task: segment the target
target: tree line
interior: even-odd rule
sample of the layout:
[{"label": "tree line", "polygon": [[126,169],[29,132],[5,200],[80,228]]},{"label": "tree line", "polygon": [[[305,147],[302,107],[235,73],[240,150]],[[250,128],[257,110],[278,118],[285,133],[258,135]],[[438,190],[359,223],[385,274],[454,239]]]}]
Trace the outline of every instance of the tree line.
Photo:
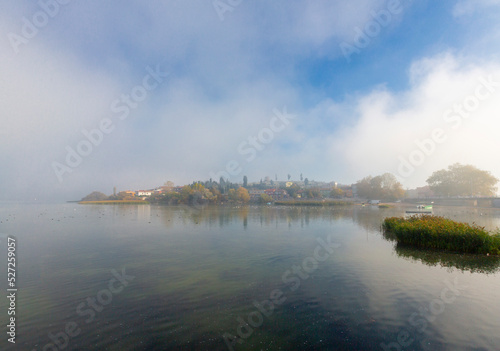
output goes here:
[{"label": "tree line", "polygon": [[[204,181],[197,181],[185,186],[178,192],[171,191],[152,195],[148,200],[154,203],[177,204],[215,203],[221,203],[225,201],[240,203],[248,203],[250,200],[249,189],[266,189],[270,187],[262,182],[255,184],[248,184],[248,177],[243,176],[243,185],[231,182],[221,177],[218,182],[212,180]],[[456,163],[447,168],[433,172],[426,182],[435,195],[445,197],[470,196],[494,196],[497,191],[496,185],[499,180],[487,171],[481,170],[471,165],[463,165]],[[405,198],[405,191],[401,184],[393,174],[385,173],[374,177],[368,176],[355,183],[353,190],[357,192],[357,198],[378,199],[386,201],[393,201]],[[290,198],[322,199],[325,195],[317,188],[309,188],[306,183],[303,189],[299,184],[295,183],[288,187],[283,186],[279,187],[287,193]],[[121,192],[115,195],[108,196],[100,192],[95,191],[82,199],[82,201],[128,200],[134,197],[126,192]],[[332,187],[326,197],[335,198],[342,198],[346,196],[343,189]],[[259,202],[267,203],[274,201],[268,194],[261,194]],[[171,188],[174,183],[166,182]],[[272,183],[271,187],[279,188]]]}]

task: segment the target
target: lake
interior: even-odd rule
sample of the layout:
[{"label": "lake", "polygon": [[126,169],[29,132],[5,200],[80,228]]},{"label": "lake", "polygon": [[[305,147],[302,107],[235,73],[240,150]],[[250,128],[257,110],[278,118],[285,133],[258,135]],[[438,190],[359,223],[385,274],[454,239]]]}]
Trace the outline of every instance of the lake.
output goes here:
[{"label": "lake", "polygon": [[[404,215],[404,207],[381,209],[373,206],[340,208],[238,207],[212,207],[200,208],[141,205],[15,204],[1,203],[0,208],[1,291],[7,296],[7,235],[16,239],[16,345],[7,342],[8,336],[3,331],[0,348],[7,350],[351,350],[500,350],[500,258],[437,253],[398,247],[383,237],[379,227],[386,216]],[[457,207],[436,207],[435,214],[484,226],[492,230],[500,226],[500,210]],[[1,325],[7,325],[9,300],[4,297],[0,305]]]}]

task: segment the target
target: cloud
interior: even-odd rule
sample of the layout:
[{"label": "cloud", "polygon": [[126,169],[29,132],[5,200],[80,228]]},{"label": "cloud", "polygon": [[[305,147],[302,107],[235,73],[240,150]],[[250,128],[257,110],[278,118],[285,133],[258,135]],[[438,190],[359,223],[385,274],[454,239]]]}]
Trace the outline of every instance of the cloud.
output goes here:
[{"label": "cloud", "polygon": [[[444,168],[453,163],[472,164],[500,176],[500,167],[492,161],[492,151],[500,147],[500,141],[494,135],[500,126],[496,111],[500,108],[500,66],[495,62],[479,65],[471,65],[457,57],[448,54],[420,60],[411,65],[409,80],[413,83],[408,91],[396,93],[381,87],[358,99],[355,105],[360,117],[355,125],[343,128],[331,138],[330,146],[331,154],[340,156],[340,164],[345,166],[347,178],[359,179],[369,174],[373,175],[390,172],[398,176],[405,186],[413,187],[424,185],[426,179],[433,171]],[[408,161],[412,152],[419,151],[425,140],[432,140],[435,129],[443,130],[444,134],[438,140],[447,139],[443,142],[433,142],[435,146],[428,145],[429,155],[425,154],[423,164],[413,165],[415,170],[409,174],[399,171],[403,159]],[[483,81],[493,79],[493,85],[480,89],[481,94],[488,94],[488,98],[479,101],[477,107],[473,104],[476,91]],[[464,107],[464,118],[452,111],[459,105],[470,106],[472,113]],[[487,89],[495,91],[489,95]]]},{"label": "cloud", "polygon": [[[397,172],[398,156],[406,157],[413,149],[415,138],[425,138],[437,126],[447,127],[442,118],[443,110],[464,99],[477,82],[477,77],[497,74],[497,66],[487,58],[480,64],[454,54],[438,55],[416,60],[409,68],[408,90],[390,90],[384,82],[363,88],[366,93],[351,90],[344,96],[333,96],[317,87],[315,95],[301,83],[301,66],[313,67],[319,59],[326,62],[323,67],[334,70],[322,83],[335,78],[335,69],[347,69],[346,79],[358,79],[360,72],[355,65],[347,66],[339,48],[339,43],[352,40],[356,26],[361,28],[388,3],[381,0],[329,1],[299,1],[291,3],[283,1],[242,2],[221,22],[210,1],[194,4],[180,1],[138,3],[110,1],[69,2],[15,53],[6,33],[22,33],[23,23],[42,10],[37,2],[21,1],[0,7],[0,93],[2,108],[0,115],[0,198],[44,198],[77,199],[94,190],[110,193],[115,185],[120,190],[153,187],[171,179],[178,184],[209,178],[210,172],[222,171],[231,159],[240,162],[242,173],[233,179],[239,181],[246,174],[251,181],[276,174],[283,180],[289,172],[296,180],[301,172],[310,179],[353,182],[370,173]],[[405,179],[408,185],[421,185],[427,171],[447,166],[452,161],[474,162],[480,167],[493,170],[487,159],[487,147],[497,146],[489,126],[483,139],[476,136],[484,127],[498,123],[488,114],[499,106],[490,98],[463,125],[463,129],[449,130],[449,141],[441,146],[410,179]],[[114,129],[59,183],[53,168],[53,162],[65,163],[69,147],[75,150],[85,137],[81,131],[96,129],[105,118],[112,120]],[[274,110],[284,106],[298,117],[281,132],[250,163],[238,151],[239,145],[269,126]],[[132,93],[142,83],[148,68],[158,66],[171,73],[123,120],[110,108],[114,101]],[[383,33],[374,45],[385,45]]]},{"label": "cloud", "polygon": [[477,11],[483,8],[488,8],[498,6],[500,5],[500,0],[459,0],[453,9],[453,15],[456,17],[460,17],[474,14]]}]

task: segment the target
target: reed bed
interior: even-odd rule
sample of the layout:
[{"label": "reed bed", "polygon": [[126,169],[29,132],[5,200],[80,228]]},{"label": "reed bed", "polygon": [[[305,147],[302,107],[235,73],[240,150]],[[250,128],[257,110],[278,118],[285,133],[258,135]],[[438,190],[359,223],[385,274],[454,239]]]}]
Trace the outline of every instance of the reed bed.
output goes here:
[{"label": "reed bed", "polygon": [[477,254],[483,254],[500,255],[500,234],[487,232],[484,228],[477,225],[454,221],[440,216],[425,215],[423,216],[413,216],[408,218],[400,217],[393,217],[384,219],[382,226],[386,238],[397,241],[400,244],[421,248],[454,252]]},{"label": "reed bed", "polygon": [[101,204],[106,205],[125,204],[136,204],[134,205],[141,204],[149,204],[149,202],[142,200],[103,200],[101,201],[81,201],[77,203],[82,204]]},{"label": "reed bed", "polygon": [[325,207],[332,206],[348,206],[352,205],[352,202],[344,201],[326,201],[304,200],[299,200],[301,201],[293,200],[290,200],[286,201],[275,201],[274,204],[280,206],[315,206],[319,207],[321,206]]}]

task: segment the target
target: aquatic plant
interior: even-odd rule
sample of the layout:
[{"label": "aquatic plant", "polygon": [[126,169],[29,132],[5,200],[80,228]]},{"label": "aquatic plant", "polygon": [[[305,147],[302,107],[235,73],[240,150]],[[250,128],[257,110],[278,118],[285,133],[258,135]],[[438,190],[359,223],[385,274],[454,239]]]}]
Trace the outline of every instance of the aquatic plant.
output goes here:
[{"label": "aquatic plant", "polygon": [[494,234],[477,225],[454,221],[440,216],[424,215],[426,216],[413,216],[408,218],[400,217],[396,217],[386,218],[382,224],[382,228],[387,239],[396,241],[400,244],[421,248],[475,254],[485,254],[500,255],[500,233]]},{"label": "aquatic plant", "polygon": [[305,200],[290,200],[286,201],[275,201],[275,205],[282,206],[349,206],[353,204],[352,202],[346,201],[325,201]]}]

